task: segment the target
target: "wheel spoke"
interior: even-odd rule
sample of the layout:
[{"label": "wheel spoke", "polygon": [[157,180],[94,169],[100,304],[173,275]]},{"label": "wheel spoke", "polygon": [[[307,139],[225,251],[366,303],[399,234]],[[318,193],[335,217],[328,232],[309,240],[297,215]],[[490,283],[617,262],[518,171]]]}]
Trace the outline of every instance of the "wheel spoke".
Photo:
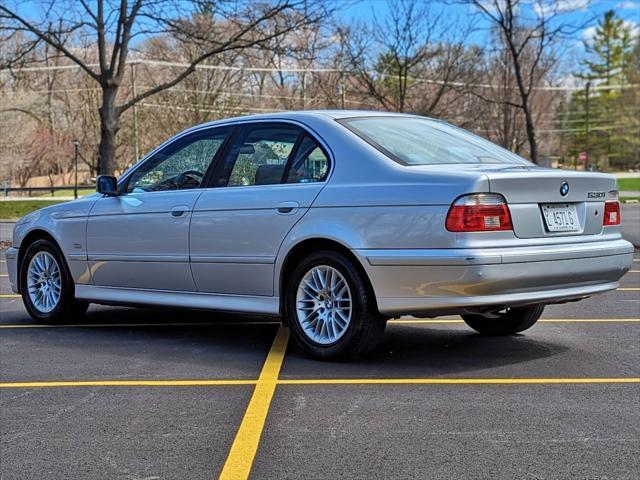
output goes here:
[{"label": "wheel spoke", "polygon": [[313,281],[303,280],[304,285],[312,292],[308,294],[312,297],[315,297],[315,294],[319,293],[320,289],[319,290]]},{"label": "wheel spoke", "polygon": [[326,265],[318,265],[309,270],[300,281],[297,292],[296,301],[296,307],[297,319],[303,332],[311,341],[324,345],[332,344],[343,336],[350,324],[352,307],[352,300],[350,288],[344,276],[337,268]]},{"label": "wheel spoke", "polygon": [[47,313],[55,309],[60,300],[62,292],[62,286],[61,271],[57,261],[53,255],[46,251],[40,251],[33,256],[29,264],[27,271],[27,292],[32,305],[41,313]]}]

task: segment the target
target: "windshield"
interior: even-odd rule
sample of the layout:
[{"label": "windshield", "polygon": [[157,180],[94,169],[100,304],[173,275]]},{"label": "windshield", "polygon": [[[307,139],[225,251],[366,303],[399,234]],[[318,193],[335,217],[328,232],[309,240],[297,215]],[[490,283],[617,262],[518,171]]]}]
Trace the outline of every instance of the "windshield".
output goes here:
[{"label": "windshield", "polygon": [[459,164],[505,164],[530,165],[529,162],[507,150],[462,129],[443,122],[425,118],[399,117],[357,117],[339,120],[340,123],[392,159],[404,165]]}]

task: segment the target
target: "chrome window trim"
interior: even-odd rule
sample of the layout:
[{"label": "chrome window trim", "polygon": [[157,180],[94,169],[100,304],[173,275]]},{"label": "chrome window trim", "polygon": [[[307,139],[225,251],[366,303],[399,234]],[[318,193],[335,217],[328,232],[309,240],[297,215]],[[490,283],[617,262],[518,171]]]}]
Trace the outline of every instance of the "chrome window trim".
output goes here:
[{"label": "chrome window trim", "polygon": [[[127,185],[132,174],[158,152],[164,148],[181,139],[187,135],[203,131],[209,129],[244,126],[248,124],[263,123],[288,123],[296,126],[302,129],[316,141],[321,146],[329,161],[329,168],[327,174],[322,182],[312,182],[315,183],[325,183],[329,181],[333,173],[335,162],[335,157],[333,152],[327,143],[314,129],[306,124],[296,120],[276,118],[265,118],[263,119],[240,119],[232,121],[224,122],[214,125],[209,125],[192,127],[183,131],[168,139],[150,152],[124,172],[118,180],[118,187],[119,189]],[[215,188],[239,188],[237,187],[222,187],[206,186],[191,190],[203,190]],[[184,191],[182,190],[169,190],[160,192],[143,192],[146,193],[166,193]],[[274,185],[283,185],[292,186],[305,184],[295,183],[292,184],[283,183]],[[263,187],[270,185],[253,185]]]}]

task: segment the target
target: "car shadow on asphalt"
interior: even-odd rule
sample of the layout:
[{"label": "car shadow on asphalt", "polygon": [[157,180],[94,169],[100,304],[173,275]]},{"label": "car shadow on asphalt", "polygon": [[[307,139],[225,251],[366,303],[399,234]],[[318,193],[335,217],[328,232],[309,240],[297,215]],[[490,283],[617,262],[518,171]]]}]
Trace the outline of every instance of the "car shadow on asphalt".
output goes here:
[{"label": "car shadow on asphalt", "polygon": [[445,327],[389,325],[381,343],[374,353],[367,357],[348,362],[318,362],[308,358],[294,345],[290,345],[281,376],[285,378],[319,377],[354,378],[386,377],[395,378],[414,378],[460,376],[481,376],[485,377],[520,375],[522,370],[527,370],[526,364],[556,357],[569,349],[566,345],[524,334],[507,337],[484,337],[468,329],[457,326]]},{"label": "car shadow on asphalt", "polygon": [[[308,357],[290,340],[280,378],[413,378],[460,376],[523,376],[528,364],[560,355],[569,348],[560,341],[553,342],[528,333],[509,337],[484,337],[461,325],[442,326],[389,324],[381,343],[372,355],[351,361],[319,361]],[[100,328],[74,329],[74,335],[56,335],[57,348],[66,350],[69,355],[82,357],[84,350],[100,349],[101,353],[133,358],[142,355],[159,357],[164,362],[176,361],[184,365],[220,367],[221,360],[249,361],[259,370],[275,333],[278,319],[271,317],[160,309],[118,308],[93,307],[79,323],[89,325],[106,325]],[[51,341],[51,337],[47,335],[30,340],[46,344]],[[131,328],[124,326],[106,326],[114,324],[132,324]]]}]

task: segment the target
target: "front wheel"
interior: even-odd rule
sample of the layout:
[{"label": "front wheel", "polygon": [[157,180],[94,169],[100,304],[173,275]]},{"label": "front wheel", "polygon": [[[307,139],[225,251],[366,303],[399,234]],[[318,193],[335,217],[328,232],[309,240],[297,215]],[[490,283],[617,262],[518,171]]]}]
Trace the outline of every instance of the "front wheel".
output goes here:
[{"label": "front wheel", "polygon": [[524,307],[508,308],[495,315],[489,316],[485,316],[478,314],[470,314],[462,315],[463,320],[474,330],[483,335],[498,336],[512,335],[526,330],[533,326],[541,316],[544,310],[544,305],[535,305]]},{"label": "front wheel", "polygon": [[342,254],[332,251],[319,251],[303,259],[294,270],[288,281],[286,295],[288,322],[296,343],[306,352],[312,356],[322,359],[353,358],[363,356],[372,351],[378,343],[385,329],[386,319],[378,313],[373,296],[364,276],[352,262]]},{"label": "front wheel", "polygon": [[48,324],[77,321],[83,316],[87,309],[89,303],[76,301],[73,280],[62,255],[54,243],[45,239],[36,241],[28,246],[21,264],[20,281],[20,289],[25,307],[32,318],[38,322]]}]

